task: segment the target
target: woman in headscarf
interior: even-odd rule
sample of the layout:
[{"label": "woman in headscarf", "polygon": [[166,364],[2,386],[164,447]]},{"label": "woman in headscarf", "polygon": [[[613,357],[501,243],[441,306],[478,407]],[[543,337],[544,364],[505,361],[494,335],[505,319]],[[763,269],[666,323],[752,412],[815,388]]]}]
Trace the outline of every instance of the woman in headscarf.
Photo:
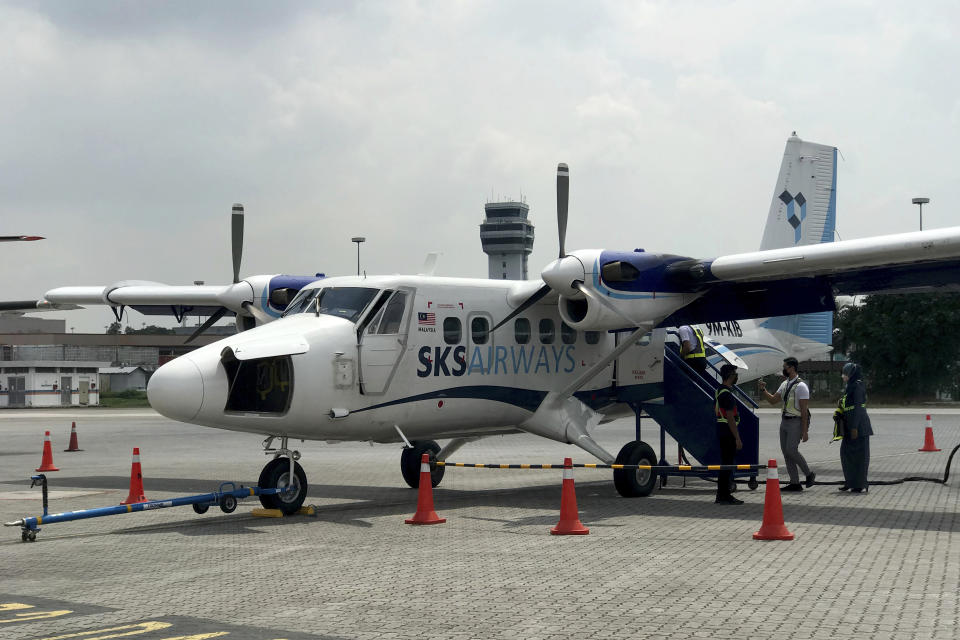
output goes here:
[{"label": "woman in headscarf", "polygon": [[841,463],[844,476],[844,484],[838,490],[856,493],[867,492],[868,488],[867,478],[869,463],[869,438],[873,433],[871,423],[866,411],[866,393],[860,366],[849,361],[843,368],[842,377],[846,385],[845,392],[841,397],[837,411],[842,427],[842,439],[840,451]]}]

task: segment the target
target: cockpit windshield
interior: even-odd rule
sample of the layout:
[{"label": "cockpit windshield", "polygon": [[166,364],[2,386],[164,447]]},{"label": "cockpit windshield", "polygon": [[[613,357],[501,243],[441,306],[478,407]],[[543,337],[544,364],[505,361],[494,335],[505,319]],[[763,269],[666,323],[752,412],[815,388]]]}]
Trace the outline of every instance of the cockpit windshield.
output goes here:
[{"label": "cockpit windshield", "polygon": [[283,315],[285,317],[299,313],[316,313],[330,315],[346,319],[352,322],[356,322],[365,308],[376,295],[379,290],[375,288],[355,287],[325,287],[305,290],[301,290],[288,306]]}]

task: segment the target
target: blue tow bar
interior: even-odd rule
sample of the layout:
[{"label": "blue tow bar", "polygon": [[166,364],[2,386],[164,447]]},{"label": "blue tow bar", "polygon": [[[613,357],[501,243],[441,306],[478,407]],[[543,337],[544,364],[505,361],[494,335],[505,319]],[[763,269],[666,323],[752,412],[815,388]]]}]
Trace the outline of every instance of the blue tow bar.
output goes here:
[{"label": "blue tow bar", "polygon": [[16,526],[22,528],[21,539],[26,542],[35,540],[41,524],[48,524],[173,507],[191,505],[198,514],[206,512],[210,506],[219,506],[224,513],[232,513],[236,508],[239,500],[250,497],[276,495],[294,490],[293,487],[277,488],[241,487],[237,488],[235,484],[229,482],[221,484],[218,491],[204,494],[174,498],[167,500],[154,500],[138,503],[66,512],[47,515],[47,483],[44,475],[32,476],[33,487],[39,482],[42,486],[44,515],[34,517],[27,517],[17,521],[4,523],[4,526]]}]

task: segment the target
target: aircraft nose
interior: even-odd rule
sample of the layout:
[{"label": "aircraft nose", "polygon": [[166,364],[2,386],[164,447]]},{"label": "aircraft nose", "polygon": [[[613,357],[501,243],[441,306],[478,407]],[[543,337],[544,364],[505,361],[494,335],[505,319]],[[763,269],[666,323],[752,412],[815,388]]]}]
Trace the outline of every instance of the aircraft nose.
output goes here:
[{"label": "aircraft nose", "polygon": [[203,377],[197,364],[187,356],[181,356],[161,366],[151,377],[148,383],[147,391],[150,404],[156,411],[171,419],[188,422],[200,412],[204,396]]}]

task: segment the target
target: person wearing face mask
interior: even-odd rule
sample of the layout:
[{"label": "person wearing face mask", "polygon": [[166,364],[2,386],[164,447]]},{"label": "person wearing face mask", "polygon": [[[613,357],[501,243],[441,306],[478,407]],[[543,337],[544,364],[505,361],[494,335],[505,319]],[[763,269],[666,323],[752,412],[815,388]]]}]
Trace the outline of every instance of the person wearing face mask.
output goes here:
[{"label": "person wearing face mask", "polygon": [[866,395],[861,368],[855,363],[849,362],[843,367],[842,378],[846,385],[845,391],[840,399],[837,413],[842,434],[840,455],[844,478],[844,483],[838,490],[859,493],[868,491],[869,439],[873,434],[871,423],[866,411]]},{"label": "person wearing face mask", "polygon": [[798,376],[798,362],[796,358],[789,357],[784,359],[783,374],[786,378],[774,394],[768,393],[762,379],[758,381],[758,387],[767,401],[771,404],[783,402],[780,430],[780,442],[789,477],[789,483],[782,491],[802,492],[803,487],[799,479],[799,470],[804,471],[806,488],[813,487],[816,475],[810,469],[804,457],[799,452],[799,443],[808,441],[809,417],[809,388]]},{"label": "person wearing face mask", "polygon": [[[732,390],[738,378],[736,365],[726,364],[721,367],[720,372],[723,379],[722,383],[715,392],[715,404],[716,434],[721,450],[721,465],[731,465],[735,463],[736,452],[742,449],[743,445],[738,430],[740,420],[737,407]],[[716,504],[743,505],[743,501],[733,497],[730,490],[732,471],[720,471],[718,474]]]}]

